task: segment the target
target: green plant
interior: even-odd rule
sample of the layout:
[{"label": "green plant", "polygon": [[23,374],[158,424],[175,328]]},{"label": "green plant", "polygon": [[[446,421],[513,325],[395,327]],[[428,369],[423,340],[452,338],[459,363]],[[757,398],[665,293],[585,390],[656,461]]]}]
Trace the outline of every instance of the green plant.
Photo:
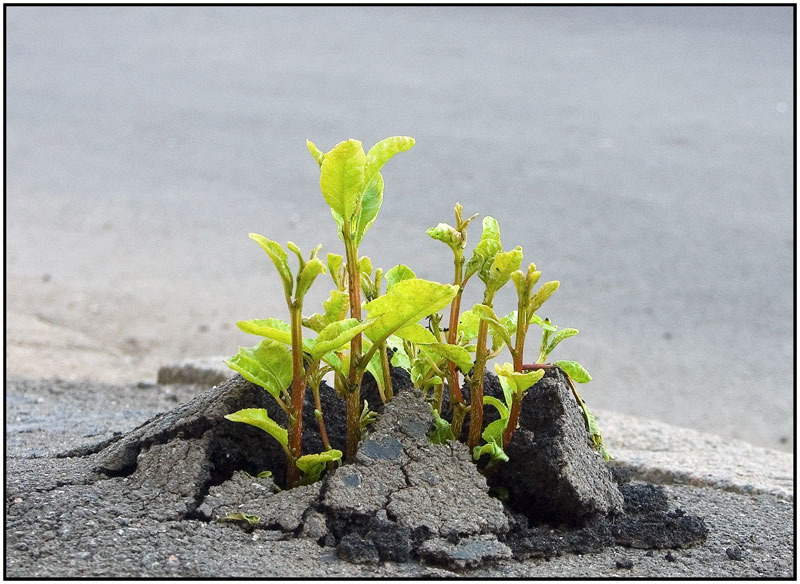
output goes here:
[{"label": "green plant", "polygon": [[[286,427],[273,420],[265,409],[246,408],[225,417],[232,421],[250,424],[265,431],[283,447],[287,461],[286,486],[314,482],[328,466],[353,458],[359,441],[376,415],[361,398],[361,385],[366,372],[374,378],[383,403],[393,398],[390,366],[405,368],[431,404],[435,422],[430,440],[440,442],[458,438],[467,413],[471,420],[467,442],[476,459],[488,453],[493,463],[507,459],[503,450],[514,434],[524,393],[539,380],[549,366],[543,362],[560,341],[578,332],[574,329],[557,329],[534,313],[558,287],[558,281],[547,282],[534,292],[540,273],[532,263],[524,274],[520,269],[523,255],[519,246],[503,251],[497,220],[486,216],[482,222],[482,236],[466,260],[467,228],[476,215],[464,219],[461,204],[455,206],[456,227],[441,223],[426,233],[451,247],[454,259],[453,284],[444,284],[418,278],[412,269],[402,264],[385,271],[374,267],[368,256],[359,256],[359,245],[375,220],[383,201],[384,183],[380,170],[389,159],[415,145],[412,138],[396,136],[378,142],[365,153],[359,140],[345,140],[324,153],[308,140],[306,146],[320,167],[319,185],[344,246],[344,256],[328,252],[325,263],[317,257],[321,246],[314,248],[306,259],[295,244],[289,241],[285,247],[259,234],[249,234],[268,254],[282,281],[290,322],[272,318],[238,321],[239,329],[264,338],[256,347],[244,348],[225,362],[245,378],[267,390],[287,417]],[[332,447],[327,434],[320,391],[323,376],[330,373],[334,378],[334,390],[345,401],[346,419],[345,453]],[[315,416],[324,448],[321,453],[302,453],[303,407],[307,388],[313,392]],[[504,346],[509,348],[513,363],[496,367],[504,392],[504,400],[482,395],[486,362],[497,356]],[[328,272],[334,285],[320,312],[303,316],[305,296],[319,275]],[[494,295],[511,280],[518,293],[517,309],[501,319],[493,312]],[[524,342],[531,323],[541,325],[543,334],[538,363],[523,364]],[[461,313],[461,301],[465,286],[476,274],[484,286],[482,302]],[[557,365],[578,382],[589,376],[576,362],[558,361]],[[573,392],[583,408],[595,443],[602,450],[602,441],[593,418],[573,386]],[[495,406],[501,418],[483,428],[483,404]],[[448,388],[451,422],[442,417],[445,382]],[[470,406],[466,406],[458,376],[463,375],[470,392]],[[440,310],[449,306],[448,327],[443,329]],[[287,249],[297,257],[297,271],[291,270]],[[304,336],[304,328],[316,334],[312,337]]]}]

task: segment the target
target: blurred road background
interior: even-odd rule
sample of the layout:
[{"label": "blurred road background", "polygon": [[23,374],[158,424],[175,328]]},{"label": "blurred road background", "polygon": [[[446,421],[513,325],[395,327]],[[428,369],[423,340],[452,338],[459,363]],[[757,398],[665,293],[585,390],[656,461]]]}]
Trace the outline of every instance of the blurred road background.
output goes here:
[{"label": "blurred road background", "polygon": [[[351,136],[369,145],[389,135],[415,136],[417,145],[385,166],[386,191],[381,215],[361,246],[379,267],[407,263],[422,277],[448,282],[453,268],[450,251],[423,232],[440,221],[452,222],[453,206],[499,219],[505,248],[520,244],[548,279],[560,279],[562,287],[541,312],[559,325],[582,329],[552,356],[580,361],[595,378],[582,392],[589,404],[791,451],[793,438],[793,7],[6,7],[6,176],[7,374],[109,380],[154,380],[158,364],[184,357],[227,355],[256,340],[236,330],[236,319],[284,315],[282,291],[271,264],[247,232],[342,253],[332,220],[318,189],[318,167],[305,149],[306,137],[325,150]],[[495,302],[498,313],[514,308],[510,291]],[[328,285],[316,285],[316,299],[327,296]]]}]

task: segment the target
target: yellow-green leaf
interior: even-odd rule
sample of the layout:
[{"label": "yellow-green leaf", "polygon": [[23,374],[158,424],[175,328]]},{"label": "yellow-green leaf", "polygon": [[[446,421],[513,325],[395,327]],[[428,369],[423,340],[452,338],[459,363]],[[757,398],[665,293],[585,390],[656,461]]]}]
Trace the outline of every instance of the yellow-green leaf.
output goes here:
[{"label": "yellow-green leaf", "polygon": [[249,237],[258,243],[268,255],[277,269],[282,280],[287,298],[291,297],[293,288],[293,280],[291,271],[288,262],[288,257],[285,250],[276,242],[256,233],[250,233]]},{"label": "yellow-green leaf", "polygon": [[361,196],[365,186],[365,174],[366,156],[359,140],[349,139],[338,144],[326,154],[321,165],[320,180],[320,186],[324,199],[334,212],[340,216],[344,222],[351,222],[360,203]]},{"label": "yellow-green leaf", "polygon": [[237,325],[239,329],[247,333],[262,336],[291,346],[291,328],[289,324],[279,319],[273,318],[255,319],[244,321],[237,321]]},{"label": "yellow-green leaf", "polygon": [[297,287],[295,294],[295,299],[303,299],[317,276],[326,271],[325,266],[322,261],[317,258],[314,258],[305,263],[299,275]]},{"label": "yellow-green leaf", "polygon": [[521,265],[523,255],[521,247],[518,246],[513,249],[506,252],[498,252],[490,265],[486,282],[488,290],[495,292],[501,288],[507,283],[511,276]]},{"label": "yellow-green leaf", "polygon": [[441,357],[446,359],[455,363],[458,368],[465,374],[473,368],[472,357],[468,351],[462,347],[458,345],[443,343],[436,343],[424,347],[433,351]]},{"label": "yellow-green leaf", "polygon": [[314,143],[307,139],[306,142],[307,147],[312,156],[313,156],[320,166],[322,165],[325,155],[323,152],[318,149]]},{"label": "yellow-green leaf", "polygon": [[397,153],[408,150],[414,146],[415,142],[413,138],[405,136],[393,136],[380,141],[370,148],[366,156],[366,170],[365,177],[368,182],[380,169],[383,165]]},{"label": "yellow-green leaf", "polygon": [[438,311],[449,304],[458,291],[458,287],[416,278],[399,281],[388,290],[386,294],[375,299],[364,305],[370,317],[375,319],[374,323],[365,330],[365,334],[373,341],[380,342],[403,327],[417,322],[421,319]]},{"label": "yellow-green leaf", "polygon": [[387,288],[390,288],[400,281],[417,277],[414,271],[404,264],[400,264],[393,267],[386,272],[385,277],[387,281]]},{"label": "yellow-green leaf", "polygon": [[481,239],[475,247],[472,256],[466,264],[464,274],[464,280],[470,278],[473,274],[477,272],[482,281],[487,282],[489,275],[489,268],[494,258],[502,249],[500,237],[499,225],[495,218],[489,216],[485,216],[482,222],[483,229]]},{"label": "yellow-green leaf", "polygon": [[261,342],[258,346],[251,348],[240,347],[238,354],[225,361],[228,366],[242,375],[245,379],[262,387],[277,399],[280,399],[281,392],[287,388],[293,379],[291,350],[283,344],[273,340],[268,339]]},{"label": "yellow-green leaf", "polygon": [[565,328],[560,330],[551,338],[548,346],[546,351],[548,355],[554,350],[559,343],[565,339],[578,334],[579,330],[572,328]]},{"label": "yellow-green leaf", "polygon": [[308,454],[300,457],[296,462],[297,467],[300,469],[304,476],[302,482],[305,484],[311,484],[317,481],[329,462],[337,461],[342,458],[342,452],[336,449],[332,449],[315,454]]},{"label": "yellow-green leaf", "polygon": [[312,358],[316,359],[320,359],[328,352],[338,350],[350,341],[372,323],[368,322],[361,322],[355,318],[350,318],[329,323],[319,334],[311,349]]},{"label": "yellow-green leaf", "polygon": [[459,337],[463,340],[471,340],[477,338],[480,321],[481,320],[477,313],[473,310],[469,310],[462,312],[459,318],[458,333]]},{"label": "yellow-green leaf", "polygon": [[426,328],[416,323],[412,323],[397,330],[394,334],[396,336],[416,344],[423,344],[425,345],[438,342],[437,341],[436,337]]},{"label": "yellow-green leaf", "polygon": [[355,222],[355,240],[358,245],[376,219],[378,213],[382,204],[384,188],[384,183],[381,173],[376,173],[368,182],[365,188],[361,201],[361,211],[359,216]]},{"label": "yellow-green leaf", "polygon": [[254,408],[250,409],[243,409],[223,417],[231,421],[245,423],[259,428],[271,435],[274,438],[285,448],[288,446],[288,432],[276,422],[270,418],[268,413],[265,409]]},{"label": "yellow-green leaf", "polygon": [[363,256],[358,259],[358,265],[359,273],[364,274],[371,276],[373,269],[372,265],[371,260],[368,256]]},{"label": "yellow-green leaf", "polygon": [[554,364],[564,371],[570,378],[579,383],[586,383],[592,380],[590,375],[578,362],[565,360],[555,361]]},{"label": "yellow-green leaf", "polygon": [[528,314],[532,314],[536,312],[551,295],[558,289],[560,282],[558,281],[550,281],[543,284],[531,298],[528,304]]},{"label": "yellow-green leaf", "polygon": [[442,242],[449,246],[454,252],[458,253],[463,246],[463,242],[460,231],[446,223],[440,223],[435,227],[427,229],[426,232],[431,238]]},{"label": "yellow-green leaf", "polygon": [[506,378],[513,391],[517,393],[523,392],[536,383],[542,378],[545,372],[544,370],[538,370],[527,372],[515,372],[511,363],[504,363],[502,366],[495,363],[495,371],[498,376]]},{"label": "yellow-green leaf", "polygon": [[510,348],[512,345],[512,340],[506,328],[494,312],[489,306],[482,304],[476,304],[472,310],[481,320],[486,320],[490,325],[493,336],[499,336]]},{"label": "yellow-green leaf", "polygon": [[327,265],[329,273],[338,290],[344,290],[342,263],[343,265],[343,256],[338,254],[328,253],[327,256]]}]

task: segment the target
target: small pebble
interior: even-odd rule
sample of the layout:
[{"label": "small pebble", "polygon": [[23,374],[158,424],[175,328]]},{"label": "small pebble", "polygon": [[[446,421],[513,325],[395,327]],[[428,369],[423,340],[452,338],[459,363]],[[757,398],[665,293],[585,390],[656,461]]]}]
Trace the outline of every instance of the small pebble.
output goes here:
[{"label": "small pebble", "polygon": [[651,550],[650,550],[645,553],[646,558],[647,557],[654,557],[654,552]]},{"label": "small pebble", "polygon": [[674,562],[677,560],[676,556],[673,555],[671,551],[664,556],[664,559],[670,562]]},{"label": "small pebble", "polygon": [[166,563],[170,566],[176,566],[179,564],[179,560],[177,556],[173,554],[171,554],[168,558]]},{"label": "small pebble", "polygon": [[730,560],[737,561],[742,561],[743,558],[741,549],[737,546],[735,546],[726,549],[726,554]]},{"label": "small pebble", "polygon": [[632,569],[634,565],[633,561],[629,559],[625,559],[627,560],[617,560],[616,563],[616,568],[621,569]]},{"label": "small pebble", "polygon": [[13,501],[13,503],[18,504],[22,503],[23,501],[24,500],[20,497],[16,497]]}]

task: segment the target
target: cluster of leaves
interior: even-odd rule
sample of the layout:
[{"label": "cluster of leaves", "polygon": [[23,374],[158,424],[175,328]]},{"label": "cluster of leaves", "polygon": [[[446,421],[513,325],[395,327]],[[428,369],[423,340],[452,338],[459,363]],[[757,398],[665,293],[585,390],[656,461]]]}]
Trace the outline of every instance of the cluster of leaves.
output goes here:
[{"label": "cluster of leaves", "polygon": [[[498,222],[492,217],[484,217],[482,234],[468,261],[465,255],[468,225],[476,216],[464,219],[462,206],[457,204],[455,210],[456,226],[441,223],[426,231],[429,236],[446,244],[452,250],[454,259],[454,284],[459,290],[450,307],[449,325],[445,333],[439,326],[440,318],[434,314],[430,319],[430,329],[438,341],[447,341],[447,351],[432,351],[406,343],[396,349],[392,364],[407,368],[415,385],[425,392],[432,406],[436,423],[430,439],[439,442],[459,438],[465,416],[469,414],[470,428],[467,442],[476,460],[487,454],[491,464],[509,460],[504,450],[510,441],[517,426],[522,401],[529,388],[536,384],[550,367],[558,367],[567,374],[575,396],[583,410],[593,443],[606,459],[610,458],[604,447],[595,419],[571,382],[587,383],[592,378],[578,362],[563,360],[547,365],[549,354],[565,339],[579,333],[575,328],[559,328],[536,313],[559,287],[559,281],[548,281],[535,288],[542,274],[532,262],[522,271],[523,252],[520,246],[503,251]],[[510,351],[513,362],[494,366],[503,390],[503,399],[484,395],[483,388],[486,363],[499,355],[505,347]],[[511,281],[517,292],[517,308],[501,318],[495,313],[493,304],[496,293]],[[466,285],[475,274],[483,284],[483,301],[460,313],[460,299]],[[523,362],[525,340],[531,323],[540,326],[542,333],[539,355],[533,364]],[[483,408],[473,404],[490,405],[498,411],[501,418],[483,427]],[[444,417],[442,388],[445,378],[449,389],[450,422]],[[469,406],[460,390],[459,375],[463,375],[470,392]]]},{"label": "cluster of leaves", "polygon": [[[414,146],[414,139],[397,135],[378,142],[365,153],[359,140],[344,140],[325,154],[308,140],[307,147],[320,167],[320,187],[344,246],[344,256],[328,252],[325,263],[318,256],[321,246],[315,247],[306,258],[295,244],[289,241],[285,247],[259,234],[249,234],[270,257],[282,281],[290,322],[271,317],[237,322],[240,330],[264,338],[256,347],[243,347],[225,363],[248,380],[267,390],[287,417],[286,427],[273,420],[265,409],[244,409],[225,416],[231,421],[249,424],[265,431],[281,445],[287,457],[287,487],[316,481],[326,468],[354,456],[360,439],[375,415],[359,394],[364,374],[373,376],[384,404],[393,397],[390,366],[405,368],[430,402],[437,425],[430,439],[440,442],[458,438],[466,415],[471,416],[468,443],[477,459],[487,453],[493,461],[508,460],[503,451],[515,429],[523,395],[544,373],[543,368],[525,372],[522,357],[525,336],[530,323],[543,328],[539,365],[562,340],[578,332],[574,329],[558,329],[534,313],[558,287],[558,281],[547,282],[533,292],[540,274],[532,263],[523,274],[521,247],[503,251],[496,219],[484,217],[482,236],[468,261],[464,256],[468,225],[476,216],[463,219],[461,205],[456,205],[456,227],[441,223],[426,233],[449,246],[454,253],[455,275],[452,285],[421,279],[407,265],[397,265],[385,272],[359,253],[359,245],[377,217],[383,199],[384,183],[380,170],[391,157]],[[336,392],[346,404],[347,432],[345,452],[332,448],[327,438],[320,392],[322,377],[332,373]],[[302,453],[302,408],[309,385],[315,399],[315,414],[324,446],[323,453]],[[503,387],[504,402],[482,394],[485,363],[506,347],[510,349],[515,362],[496,367]],[[304,298],[318,276],[328,272],[334,286],[319,312],[303,316]],[[519,296],[518,309],[499,319],[493,309],[493,297],[508,281],[513,281]],[[461,313],[460,304],[465,285],[475,274],[484,283],[484,301]],[[588,373],[574,361],[555,362],[576,382],[589,381]],[[483,404],[497,408],[502,418],[482,429]],[[603,446],[588,408],[575,391],[588,420],[594,443]],[[459,375],[464,375],[470,389],[470,406],[461,393]],[[443,418],[444,386],[448,387],[450,420]],[[441,310],[449,306],[449,326],[441,327]],[[297,270],[291,270],[288,251],[297,257]]]}]

